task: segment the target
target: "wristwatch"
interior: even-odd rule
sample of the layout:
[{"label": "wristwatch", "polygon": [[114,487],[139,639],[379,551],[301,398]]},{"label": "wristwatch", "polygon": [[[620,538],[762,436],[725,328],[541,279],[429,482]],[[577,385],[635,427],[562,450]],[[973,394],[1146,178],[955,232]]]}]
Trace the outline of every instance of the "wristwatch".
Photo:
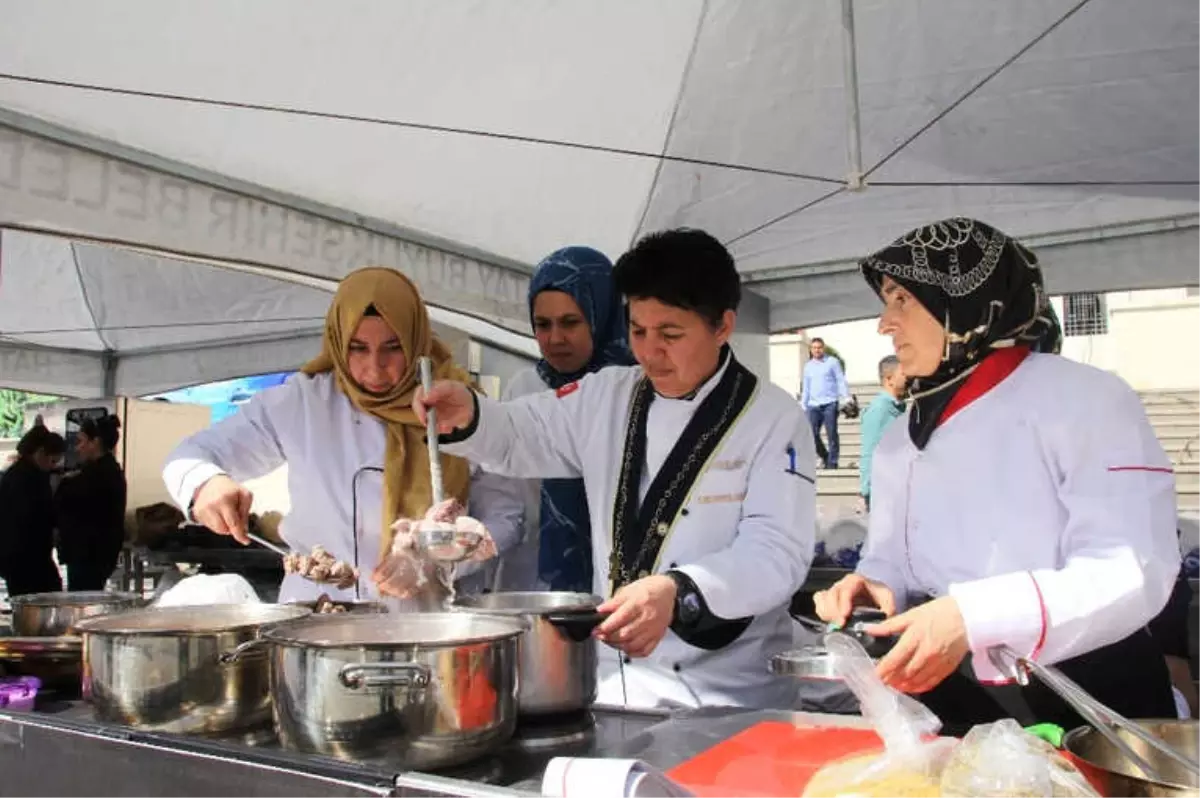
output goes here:
[{"label": "wristwatch", "polygon": [[703,609],[702,599],[693,581],[682,572],[671,570],[664,573],[675,582],[677,592],[675,596],[673,621],[688,627],[693,624],[701,617]]}]

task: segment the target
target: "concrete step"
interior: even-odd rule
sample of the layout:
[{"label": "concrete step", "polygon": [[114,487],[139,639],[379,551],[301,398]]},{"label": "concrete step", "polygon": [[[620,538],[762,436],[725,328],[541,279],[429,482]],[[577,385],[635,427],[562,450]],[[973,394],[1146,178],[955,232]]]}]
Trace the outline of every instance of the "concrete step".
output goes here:
[{"label": "concrete step", "polygon": [[[1160,439],[1160,443],[1167,454],[1175,463],[1190,462],[1200,459],[1200,435],[1196,438],[1179,438]],[[840,458],[841,462],[858,461],[861,457],[861,439],[849,440],[843,437],[840,441]]]},{"label": "concrete step", "polygon": [[1182,417],[1186,419],[1196,419],[1200,409],[1195,402],[1170,402],[1159,404],[1142,404],[1151,419],[1160,418],[1175,418]]},{"label": "concrete step", "polygon": [[1154,392],[1138,392],[1140,400],[1147,406],[1154,406],[1170,404],[1193,405],[1200,404],[1200,392],[1194,391],[1184,391]]}]

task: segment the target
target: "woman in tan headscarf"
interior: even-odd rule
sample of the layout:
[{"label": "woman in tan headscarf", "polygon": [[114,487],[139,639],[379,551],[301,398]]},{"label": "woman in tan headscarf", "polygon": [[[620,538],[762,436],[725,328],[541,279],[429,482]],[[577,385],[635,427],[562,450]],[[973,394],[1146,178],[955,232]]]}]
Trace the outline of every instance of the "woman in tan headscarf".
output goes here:
[{"label": "woman in tan headscarf", "polygon": [[[343,591],[289,574],[281,587],[280,600],[310,599],[323,592],[347,598],[378,591],[369,575],[392,549],[393,522],[424,517],[433,502],[424,428],[410,409],[412,394],[419,381],[418,358],[431,356],[437,378],[468,383],[468,374],[453,363],[449,349],[433,335],[424,304],[411,280],[395,270],[370,266],[348,275],[340,284],[326,317],[321,354],[284,385],[257,395],[234,416],[188,439],[170,456],[163,474],[170,492],[194,519],[220,534],[229,534],[244,542],[252,495],[238,482],[266,474],[287,462],[291,510],[281,527],[282,537],[299,553],[319,545],[337,559],[355,564],[361,576],[356,586]],[[520,504],[501,479],[474,471],[465,460],[443,455],[441,464],[446,496],[455,498],[474,513],[504,549],[514,534],[519,536]],[[388,594],[410,596],[429,573],[412,573],[412,585],[390,581]],[[480,568],[474,563],[459,568],[460,577]]]}]

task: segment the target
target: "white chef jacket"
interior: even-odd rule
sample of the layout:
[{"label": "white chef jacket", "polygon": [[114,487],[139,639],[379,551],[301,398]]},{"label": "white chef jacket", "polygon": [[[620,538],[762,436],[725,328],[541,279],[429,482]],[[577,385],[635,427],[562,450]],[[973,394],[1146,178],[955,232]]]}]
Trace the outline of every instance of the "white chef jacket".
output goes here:
[{"label": "white chef jacket", "polygon": [[[370,576],[379,559],[382,542],[382,471],[386,446],[386,427],[382,421],[355,408],[329,372],[311,376],[296,373],[285,384],[257,394],[235,414],[187,439],[168,457],[163,474],[169,493],[185,512],[197,489],[212,476],[223,473],[239,481],[263,476],[287,462],[291,510],[281,524],[280,533],[289,546],[305,552],[319,543],[336,558],[355,564],[355,529],[362,598],[380,599]],[[473,468],[468,512],[486,525],[501,553],[520,539],[521,505],[508,480]],[[340,592],[334,585],[319,585],[296,574],[287,574],[281,586],[279,601],[312,600],[325,592],[335,599],[354,599],[354,588]],[[489,564],[464,563],[457,566],[458,587],[467,593],[488,585]],[[387,599],[396,609],[414,609],[415,603]],[[354,517],[356,493],[358,518]]]},{"label": "white chef jacket", "polygon": [[[791,709],[797,692],[794,680],[772,676],[767,669],[770,657],[791,647],[790,599],[805,580],[813,551],[815,489],[809,469],[815,458],[811,433],[798,405],[778,387],[760,380],[750,403],[714,453],[692,489],[661,550],[655,573],[675,568],[693,579],[713,613],[727,619],[755,616],[739,639],[721,650],[707,651],[691,646],[669,631],[650,657],[621,663],[618,651],[600,648],[598,702],[645,707],[723,705]],[[575,388],[542,392],[503,404],[480,397],[478,427],[466,441],[445,446],[445,450],[468,456],[496,473],[529,478],[583,478],[590,508],[594,558],[594,589],[600,595],[609,596],[612,513],[632,394],[643,372],[637,367],[610,367],[584,377]],[[646,453],[639,494],[643,496],[700,403],[718,383],[727,364],[689,400],[655,397],[648,410]]]},{"label": "white chef jacket", "polygon": [[[522,538],[504,558],[499,579],[499,589],[519,591],[548,590],[549,586],[540,581],[538,574],[539,567],[541,488],[541,479],[515,480],[523,507],[522,518]],[[535,368],[530,368],[517,373],[505,387],[502,396],[504,402],[522,397],[551,390],[542,379]]]},{"label": "white chef jacket", "polygon": [[964,618],[977,678],[986,682],[1003,681],[1012,675],[989,661],[987,650],[1002,643],[1045,664],[1072,658],[1125,638],[1156,616],[1167,601],[1179,569],[1174,482],[1171,464],[1155,436],[1137,395],[1117,376],[1058,356],[1031,353],[1008,377],[950,417],[933,434],[924,451],[917,451],[909,436],[907,421],[889,426],[874,454],[869,532],[857,572],[891,586],[902,606],[906,593],[955,597]]}]

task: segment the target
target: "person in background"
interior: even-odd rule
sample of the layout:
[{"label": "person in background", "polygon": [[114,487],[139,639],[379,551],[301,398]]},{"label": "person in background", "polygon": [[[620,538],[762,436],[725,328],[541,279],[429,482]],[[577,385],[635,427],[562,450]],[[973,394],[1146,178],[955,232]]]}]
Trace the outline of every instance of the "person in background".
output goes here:
[{"label": "person in background", "polygon": [[861,262],[864,277],[884,304],[878,330],[891,338],[909,383],[908,423],[891,425],[874,453],[869,531],[857,571],[813,597],[821,619],[843,624],[856,604],[873,604],[892,617],[863,631],[899,638],[876,668],[884,682],[919,699],[939,717],[949,735],[1009,716],[1023,725],[1045,722],[1072,729],[1084,722],[1070,706],[1036,679],[1027,686],[1016,684],[1013,655],[1057,666],[1087,693],[1127,718],[1174,717],[1175,709],[1166,663],[1146,626],[1165,606],[1180,568],[1173,468],[1155,435],[1138,395],[1120,377],[1058,355],[1063,333],[1047,296],[1035,253],[977,219],[951,218],[916,228]]},{"label": "person in background", "polygon": [[[612,264],[605,255],[589,247],[571,246],[552,253],[539,264],[530,282],[529,299],[532,328],[543,358],[534,367],[518,373],[505,388],[505,401],[546,390],[557,390],[607,366],[629,366],[635,363],[628,346],[626,313],[612,280]],[[582,479],[521,480],[528,488],[525,500],[524,543],[501,562],[500,584],[507,590],[593,591],[592,547],[588,503]]]},{"label": "person in background", "polygon": [[861,419],[860,489],[861,511],[869,512],[870,502],[871,465],[874,451],[884,431],[890,423],[903,414],[905,407],[902,398],[906,389],[904,374],[897,356],[889,355],[881,359],[878,367],[881,390],[863,413]]},{"label": "person in background", "polygon": [[[838,414],[839,406],[849,401],[849,392],[841,363],[838,358],[827,355],[823,339],[816,337],[810,341],[810,358],[804,367],[802,378],[802,389],[800,403],[811,427],[815,447],[825,469],[837,469],[839,458]],[[825,428],[828,446],[822,443],[820,434],[821,426]]]},{"label": "person in background", "polygon": [[[310,581],[296,573],[287,573],[280,588],[279,601],[312,601],[323,593],[338,601],[387,596],[397,600],[396,611],[415,610],[438,598],[434,567],[385,579],[371,569],[394,559],[395,522],[421,518],[432,506],[431,474],[424,427],[411,410],[411,396],[419,381],[418,358],[430,356],[436,378],[469,385],[470,376],[454,363],[450,349],[435,336],[417,287],[398,270],[367,266],[342,278],[327,313],[321,354],[284,384],[256,394],[236,414],[188,438],[168,457],[163,474],[169,493],[188,516],[218,534],[232,535],[244,544],[253,496],[239,481],[264,475],[287,463],[291,509],[279,531],[290,547],[305,554],[318,544],[336,559],[359,568],[360,582],[347,590]],[[520,502],[494,490],[496,479],[460,458],[442,454],[441,463],[445,496],[463,502],[491,535],[502,554],[519,536]],[[468,560],[457,567],[457,589],[470,593],[487,587],[487,564]]]},{"label": "person in background", "polygon": [[113,453],[120,438],[120,421],[115,415],[106,415],[98,419],[87,419],[81,424],[75,448],[83,468],[63,478],[55,495],[59,535],[58,550],[60,562],[66,565],[69,591],[102,591],[118,562],[123,544],[127,489],[125,476]]},{"label": "person in background", "polygon": [[62,591],[61,576],[53,558],[55,516],[50,474],[60,466],[66,448],[64,438],[39,424],[32,427],[17,443],[17,460],[0,476],[0,577],[4,578],[10,596],[47,592]]}]

